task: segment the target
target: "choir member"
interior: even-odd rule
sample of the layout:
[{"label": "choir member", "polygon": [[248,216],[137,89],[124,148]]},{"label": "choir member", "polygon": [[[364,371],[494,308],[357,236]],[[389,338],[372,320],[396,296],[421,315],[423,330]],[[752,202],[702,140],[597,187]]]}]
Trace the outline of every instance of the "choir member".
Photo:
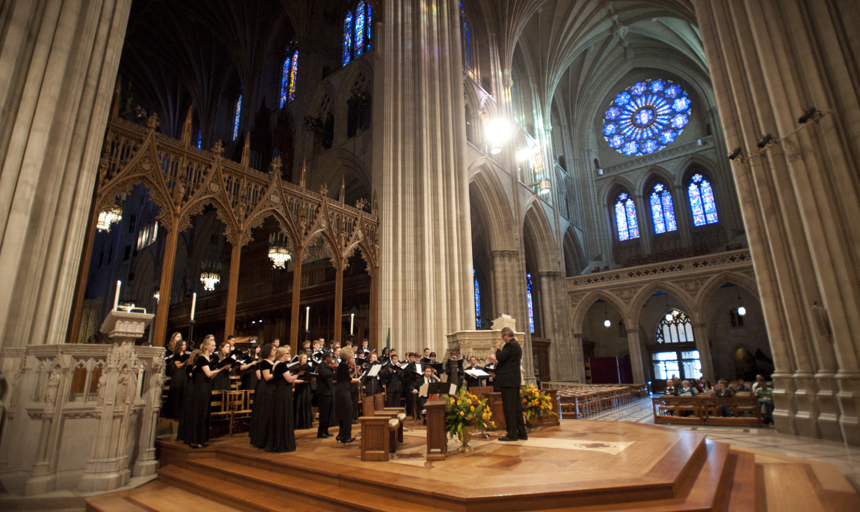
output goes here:
[{"label": "choir member", "polygon": [[462,385],[464,373],[463,364],[463,360],[458,358],[458,351],[452,350],[449,358],[446,364],[446,372],[448,376],[447,382],[457,385],[458,390]]},{"label": "choir member", "polygon": [[271,425],[273,421],[272,410],[274,398],[274,384],[272,371],[275,364],[276,350],[273,344],[267,344],[261,349],[260,356],[263,360],[258,366],[259,378],[260,380],[256,390],[250,425],[250,442],[254,447],[265,448],[267,438],[270,434]]},{"label": "choir member", "polygon": [[384,364],[390,361],[390,349],[386,347],[386,348],[383,349],[381,354],[379,358],[379,361]]},{"label": "choir member", "polygon": [[181,396],[177,398],[181,404],[178,414],[178,424],[176,440],[183,442],[185,441],[188,410],[188,405],[193,394],[193,387],[192,383],[194,363],[202,350],[199,348],[192,351],[183,367],[176,370],[175,373],[183,373],[185,381],[184,390]]},{"label": "choir member", "polygon": [[251,349],[248,356],[244,359],[242,364],[239,369],[241,373],[241,388],[244,390],[255,390],[259,380],[257,375],[257,371],[260,359],[259,356],[261,348],[259,345],[254,345]]},{"label": "choir member", "polygon": [[415,403],[414,396],[411,392],[412,384],[423,372],[418,370],[420,364],[416,360],[418,356],[415,352],[409,352],[407,356],[408,358],[408,363],[402,374],[404,389],[406,392],[406,411],[407,416],[415,416]]},{"label": "choir member", "polygon": [[401,397],[403,390],[403,368],[399,366],[398,354],[393,349],[390,353],[390,364],[386,367],[384,376],[387,395],[387,407],[400,407],[401,401]]},{"label": "choir member", "polygon": [[417,402],[416,405],[416,409],[424,418],[424,422],[426,425],[426,418],[424,408],[424,406],[428,398],[428,389],[421,390],[422,386],[427,383],[429,389],[429,384],[435,382],[439,382],[440,380],[437,376],[433,374],[432,370],[429,366],[425,366],[423,377],[414,381],[412,385],[412,393]]},{"label": "choir member", "polygon": [[501,389],[495,374],[495,370],[496,368],[495,364],[492,363],[487,365],[482,369],[488,374],[486,385],[488,386],[492,386],[494,392],[500,392]]},{"label": "choir member", "polygon": [[[178,346],[178,342],[182,340],[182,336],[180,332],[175,332],[171,337],[167,345],[165,353],[165,360],[169,363],[171,359],[177,350]],[[165,369],[165,373],[167,377],[171,377],[176,367],[172,364],[167,364]]]},{"label": "choir member", "polygon": [[188,378],[184,368],[189,361],[189,354],[186,354],[186,342],[180,338],[175,344],[173,353],[167,361],[167,367],[171,369],[172,376],[169,384],[167,401],[164,407],[164,411],[163,415],[168,418],[178,420],[183,409],[183,404],[185,388],[188,382]]},{"label": "choir member", "polygon": [[431,352],[429,348],[425,348],[423,352],[423,357],[418,361],[422,364],[426,364],[430,362],[431,361],[430,356],[431,356]]},{"label": "choir member", "polygon": [[275,356],[276,363],[270,373],[273,391],[272,400],[271,425],[267,430],[264,447],[264,451],[276,453],[291,452],[296,450],[293,411],[293,397],[292,384],[298,381],[300,375],[304,374],[304,369],[294,374],[288,369],[289,353],[285,347],[277,349]]},{"label": "choir member", "polygon": [[[467,388],[471,390],[476,387],[481,387],[483,384],[483,379],[473,377],[466,373],[465,376],[465,380]],[[482,368],[477,365],[477,359],[474,355],[469,358],[470,366],[465,370],[482,370]]]},{"label": "choir member", "polygon": [[212,359],[212,365],[218,363],[220,367],[226,368],[226,370],[219,372],[214,379],[212,383],[212,390],[230,391],[231,389],[230,383],[231,361],[230,361],[232,350],[230,343],[225,341],[220,346],[217,354]]},{"label": "choir member", "polygon": [[[381,377],[379,373],[374,377],[370,377],[369,375],[365,375],[362,379],[365,392],[365,396],[371,396],[382,390],[382,385],[380,381]],[[370,371],[374,365],[379,364],[375,353],[370,353],[367,357],[366,362],[361,369],[362,374]]]},{"label": "choir member", "polygon": [[317,438],[327,438],[332,436],[328,431],[333,415],[333,404],[332,399],[334,372],[333,368],[337,366],[333,362],[332,352],[324,351],[321,357],[321,362],[317,367],[317,374],[318,374],[316,391],[318,403],[319,421]]},{"label": "choir member", "polygon": [[212,385],[212,379],[219,374],[229,370],[229,366],[213,369],[215,359],[212,356],[216,345],[214,335],[207,335],[203,342],[202,352],[194,362],[192,386],[193,391],[189,402],[185,404],[186,410],[186,423],[184,441],[193,448],[202,448],[209,439],[209,429],[210,405]]},{"label": "choir member", "polygon": [[368,354],[372,351],[369,347],[369,340],[365,338],[365,339],[362,340],[362,342],[360,350],[365,354]]},{"label": "choir member", "polygon": [[[310,383],[310,379],[295,380],[295,389],[293,397],[293,402],[295,417],[295,429],[300,430],[312,428],[313,417],[312,408],[312,396]],[[298,362],[297,367],[308,366],[308,356],[303,353],[298,356]]]},{"label": "choir member", "polygon": [[280,342],[279,338],[274,338],[271,343],[275,349],[280,348]]},{"label": "choir member", "polygon": [[441,375],[445,373],[444,365],[441,369],[436,369],[439,364],[437,361],[437,356],[435,352],[431,352],[429,355],[429,361],[426,365],[430,366],[434,375],[441,379]]},{"label": "choir member", "polygon": [[354,369],[354,352],[349,348],[345,348],[340,350],[342,361],[338,364],[335,376],[335,410],[339,427],[339,432],[336,440],[343,443],[349,443],[355,440],[351,434],[352,423],[355,418],[355,412],[351,392],[351,385],[360,383],[358,379],[352,377]]}]

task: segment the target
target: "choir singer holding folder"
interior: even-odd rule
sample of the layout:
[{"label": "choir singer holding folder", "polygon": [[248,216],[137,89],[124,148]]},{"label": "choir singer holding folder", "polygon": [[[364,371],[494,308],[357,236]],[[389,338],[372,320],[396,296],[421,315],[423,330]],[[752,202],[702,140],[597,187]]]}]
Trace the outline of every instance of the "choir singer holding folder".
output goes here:
[{"label": "choir singer holding folder", "polygon": [[[434,382],[440,382],[440,379],[432,373],[431,367],[425,365],[423,377],[418,379],[413,383],[412,392],[417,397],[417,409],[423,417],[425,415],[424,406],[428,398],[429,388],[430,384]],[[426,416],[423,421],[426,425]]]},{"label": "choir singer holding folder", "polygon": [[522,404],[519,394],[521,383],[520,367],[522,356],[522,349],[514,337],[513,330],[506,326],[502,331],[502,340],[496,342],[496,354],[488,356],[488,360],[496,365],[495,375],[501,390],[503,409],[507,430],[507,436],[498,440],[503,441],[528,440],[525,428]]}]

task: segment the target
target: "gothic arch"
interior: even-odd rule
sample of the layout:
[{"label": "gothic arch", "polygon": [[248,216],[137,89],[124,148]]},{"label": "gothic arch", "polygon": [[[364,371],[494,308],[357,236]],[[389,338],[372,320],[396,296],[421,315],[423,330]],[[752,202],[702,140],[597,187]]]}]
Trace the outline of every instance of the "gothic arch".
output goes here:
[{"label": "gothic arch", "polygon": [[[640,173],[636,183],[638,193],[644,198],[649,197],[653,186],[655,182],[659,181],[670,187],[670,191],[674,192],[675,187],[677,179],[670,171],[665,168],[660,166],[653,165],[648,168],[647,172]],[[676,199],[674,194],[673,192],[673,199]]]},{"label": "gothic arch", "polygon": [[698,292],[695,305],[698,311],[706,311],[709,302],[722,286],[729,283],[734,284],[738,286],[751,295],[758,301],[760,301],[757,285],[754,278],[749,276],[734,272],[724,272],[710,278],[706,283],[704,283]]},{"label": "gothic arch", "polygon": [[595,290],[584,296],[577,304],[572,313],[572,323],[571,328],[573,333],[582,333],[584,320],[588,311],[598,299],[602,299],[610,304],[620,313],[629,329],[632,324],[630,323],[631,315],[626,305],[614,294],[603,290]]},{"label": "gothic arch", "polygon": [[565,233],[563,243],[563,252],[565,268],[565,276],[569,277],[580,274],[587,264],[587,261],[584,255],[577,236],[572,228],[569,226]]},{"label": "gothic arch", "polygon": [[329,197],[337,198],[340,191],[342,179],[346,189],[346,204],[353,204],[356,199],[361,198],[370,199],[370,187],[371,179],[370,172],[354,154],[342,148],[334,148],[322,154],[318,161],[314,172],[309,173],[307,189],[318,191],[324,183],[327,187]]},{"label": "gothic arch", "polygon": [[[528,251],[530,245],[536,259],[537,271],[552,271],[557,269],[557,256],[553,242],[554,238],[551,226],[545,213],[540,203],[532,201],[527,207],[522,228],[524,245]],[[530,240],[531,244],[527,244]]]},{"label": "gothic arch", "polygon": [[482,158],[472,164],[469,170],[470,207],[479,211],[486,216],[487,228],[489,232],[490,250],[506,250],[514,248],[510,234],[514,232],[514,224],[507,196],[492,166],[486,158]]},{"label": "gothic arch", "polygon": [[672,282],[666,281],[667,282],[653,283],[649,284],[639,290],[630,302],[630,316],[631,322],[627,326],[638,326],[642,310],[648,300],[658,291],[662,291],[667,293],[680,303],[679,309],[682,309],[691,319],[695,323],[701,323],[705,320],[700,310],[696,308],[696,302],[686,291],[677,284]]}]

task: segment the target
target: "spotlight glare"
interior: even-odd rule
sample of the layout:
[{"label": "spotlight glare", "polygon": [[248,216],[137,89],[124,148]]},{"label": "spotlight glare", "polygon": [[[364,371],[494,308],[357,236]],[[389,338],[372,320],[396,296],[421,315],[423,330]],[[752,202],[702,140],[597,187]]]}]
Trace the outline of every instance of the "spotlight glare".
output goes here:
[{"label": "spotlight glare", "polygon": [[607,318],[604,322],[604,326],[607,328],[609,328],[611,325],[611,321],[608,319]]},{"label": "spotlight glare", "polygon": [[740,306],[737,311],[738,315],[743,316],[745,316],[746,312],[746,308],[744,306]]}]

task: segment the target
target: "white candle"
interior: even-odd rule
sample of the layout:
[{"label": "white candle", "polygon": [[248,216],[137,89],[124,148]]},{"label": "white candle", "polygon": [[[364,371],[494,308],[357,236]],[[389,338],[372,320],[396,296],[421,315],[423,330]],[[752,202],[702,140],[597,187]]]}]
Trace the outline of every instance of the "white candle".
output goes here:
[{"label": "white candle", "polygon": [[350,334],[352,337],[353,333],[354,317],[354,313],[351,313],[350,326]]},{"label": "white candle", "polygon": [[190,319],[192,322],[194,321],[196,305],[196,293],[193,293],[192,303]]},{"label": "white candle", "polygon": [[118,280],[115,294],[115,298],[113,308],[114,311],[116,311],[118,307],[118,303],[120,295],[121,283],[122,282]]},{"label": "white candle", "polygon": [[306,331],[309,331],[309,313],[310,307],[306,307]]}]

